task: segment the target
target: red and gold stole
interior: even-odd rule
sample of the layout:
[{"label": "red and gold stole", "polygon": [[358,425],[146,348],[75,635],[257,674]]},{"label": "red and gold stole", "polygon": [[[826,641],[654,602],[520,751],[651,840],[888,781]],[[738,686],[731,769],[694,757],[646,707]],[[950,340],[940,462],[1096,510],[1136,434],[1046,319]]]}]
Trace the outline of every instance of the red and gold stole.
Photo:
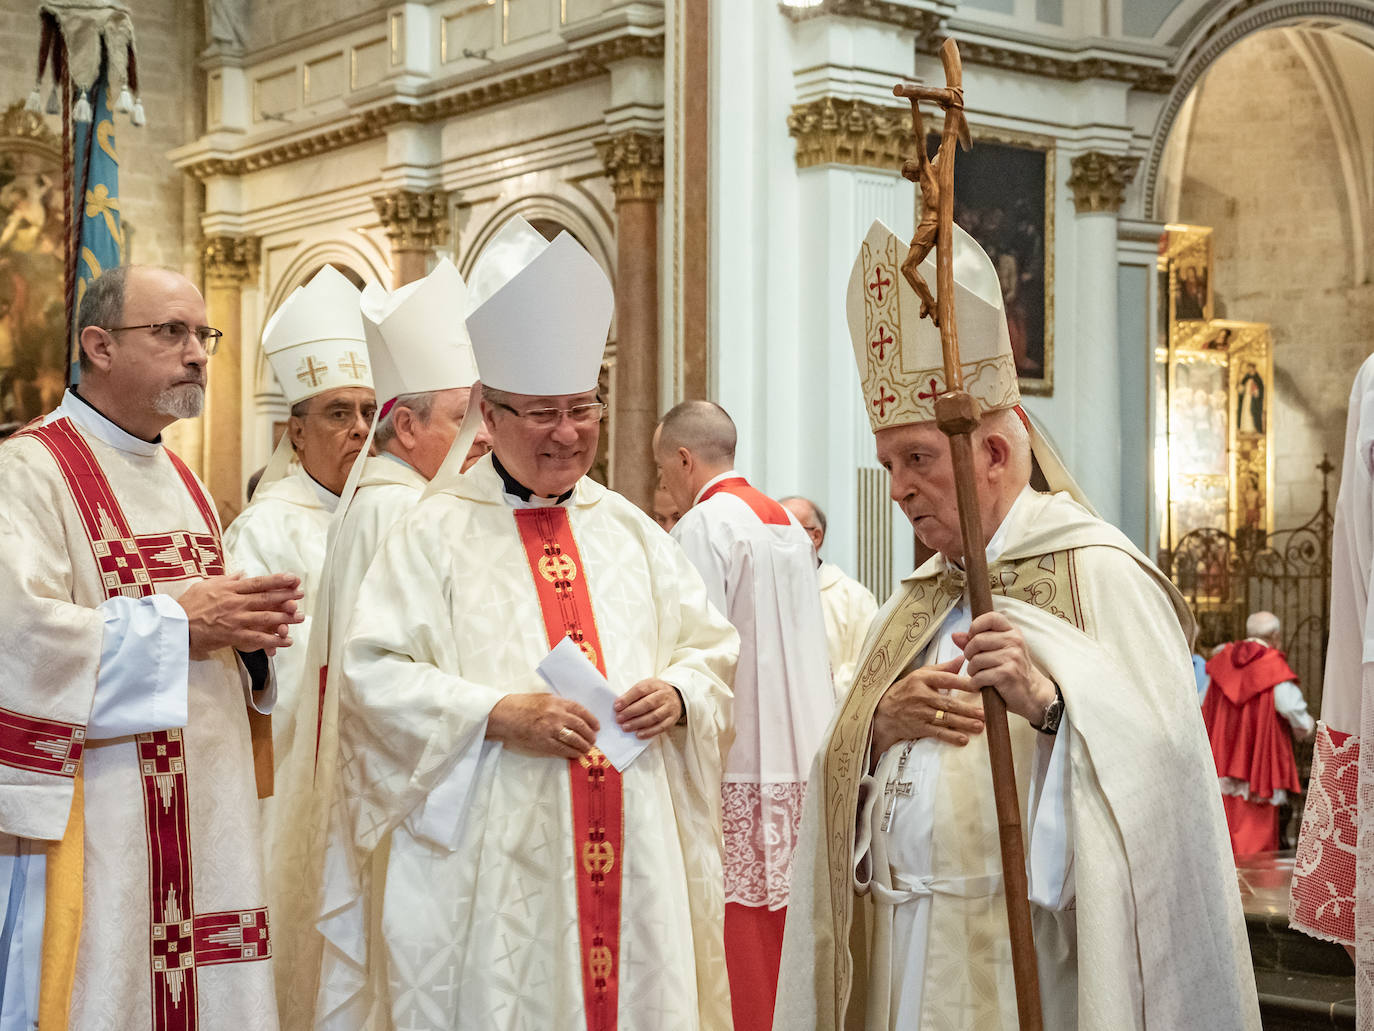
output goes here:
[{"label": "red and gold stole", "polygon": [[[266,909],[201,913],[194,909],[191,846],[189,836],[189,773],[181,728],[136,736],[149,856],[149,903],[152,916],[148,939],[154,1031],[193,1031],[199,1026],[196,971],[207,965],[265,960],[271,955]],[[186,466],[170,450],[166,452],[205,524],[206,532],[182,530],[152,535],[135,535],[96,457],[68,418],[23,432],[40,440],[59,466],[81,519],[106,596],[146,597],[154,593],[156,583],[220,575],[225,571],[218,524],[210,501]],[[66,834],[49,852],[48,885],[40,995],[40,1028],[46,1031],[67,1027],[81,919],[83,828],[79,782]]]},{"label": "red and gold stole", "polygon": [[704,492],[696,504],[702,504],[717,493],[728,493],[745,502],[759,519],[767,525],[787,525],[790,521],[787,513],[781,504],[750,485],[744,477],[731,477],[717,482]]},{"label": "red and gold stole", "polygon": [[[569,762],[584,1000],[588,1031],[614,1031],[617,1025],[623,829],[622,776],[595,747],[587,756]],[[583,564],[564,507],[520,509],[513,514],[533,577],[551,648],[565,636],[571,638],[604,676],[606,670]]]}]

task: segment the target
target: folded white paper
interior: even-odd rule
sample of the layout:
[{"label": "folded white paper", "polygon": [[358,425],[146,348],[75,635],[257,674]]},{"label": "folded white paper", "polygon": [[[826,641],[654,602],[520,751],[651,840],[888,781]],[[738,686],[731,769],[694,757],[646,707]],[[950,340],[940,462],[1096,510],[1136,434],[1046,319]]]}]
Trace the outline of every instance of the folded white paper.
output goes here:
[{"label": "folded white paper", "polygon": [[616,721],[614,703],[618,696],[606,679],[572,640],[565,636],[538,665],[536,670],[554,692],[585,707],[601,725],[595,743],[617,770],[623,773],[650,743],[622,729]]}]

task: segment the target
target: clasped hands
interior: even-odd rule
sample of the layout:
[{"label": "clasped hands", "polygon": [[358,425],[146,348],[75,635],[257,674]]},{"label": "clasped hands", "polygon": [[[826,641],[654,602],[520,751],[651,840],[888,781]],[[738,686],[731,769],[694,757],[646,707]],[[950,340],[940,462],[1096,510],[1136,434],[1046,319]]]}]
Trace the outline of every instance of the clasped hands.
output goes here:
[{"label": "clasped hands", "polygon": [[[566,759],[578,759],[594,746],[599,723],[584,706],[556,695],[541,693],[514,693],[501,698],[490,711],[486,736],[503,744],[536,754]],[[676,725],[683,712],[681,699],[673,686],[658,678],[648,678],[635,684],[615,701],[616,722],[625,731],[647,741]]]},{"label": "clasped hands", "polygon": [[220,648],[231,647],[243,652],[262,650],[271,656],[279,648],[291,646],[289,627],[304,621],[298,603],[303,597],[299,577],[289,574],[274,574],[248,578],[237,573],[203,579],[193,583],[176,599],[187,615],[190,657],[195,660],[204,659]]},{"label": "clasped hands", "polygon": [[[1055,684],[1032,663],[1023,635],[1002,613],[988,612],[972,621],[969,632],[954,633],[954,644],[963,650],[963,656],[916,670],[896,681],[878,702],[873,721],[873,756],[879,756],[896,742],[931,737],[961,747],[984,728],[982,703],[975,695],[985,687],[995,688],[1009,710],[1038,726],[1055,694]],[[958,672],[966,660],[969,666],[966,675]]]}]

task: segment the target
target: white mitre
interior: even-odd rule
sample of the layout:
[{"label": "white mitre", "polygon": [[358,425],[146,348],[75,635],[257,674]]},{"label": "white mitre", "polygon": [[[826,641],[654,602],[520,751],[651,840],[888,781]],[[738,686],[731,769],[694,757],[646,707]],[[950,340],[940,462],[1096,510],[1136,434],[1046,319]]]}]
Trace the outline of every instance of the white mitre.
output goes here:
[{"label": "white mitre", "polygon": [[508,222],[486,247],[470,279],[475,308],[466,320],[483,386],[519,394],[549,396],[579,393],[596,389],[614,304],[611,282],[594,258],[566,231],[548,244],[521,217]]},{"label": "white mitre", "polygon": [[326,391],[346,387],[373,387],[360,308],[360,291],[334,267],[327,264],[304,286],[294,291],[269,319],[262,335],[262,346],[288,402],[291,406]]},{"label": "white mitre", "polygon": [[378,405],[384,407],[400,395],[471,386],[478,376],[476,363],[464,319],[467,307],[467,288],[459,271],[444,257],[430,274],[391,293],[371,284],[362,294],[361,309]]},{"label": "white mitre", "polygon": [[[946,389],[939,329],[929,318],[920,318],[921,301],[900,272],[909,245],[876,219],[864,239],[852,270],[847,293],[847,314],[853,348],[872,430],[935,420],[934,399]],[[953,228],[954,306],[965,389],[977,399],[983,411],[1014,407],[1020,398],[999,281],[993,263],[973,238],[955,224]],[[933,248],[918,268],[934,294],[936,287],[936,256]]]}]

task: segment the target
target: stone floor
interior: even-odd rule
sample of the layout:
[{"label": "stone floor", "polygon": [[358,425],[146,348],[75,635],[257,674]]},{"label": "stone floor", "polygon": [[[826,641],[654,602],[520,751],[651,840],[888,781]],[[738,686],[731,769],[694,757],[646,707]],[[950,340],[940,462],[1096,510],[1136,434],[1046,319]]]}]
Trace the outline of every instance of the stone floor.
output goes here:
[{"label": "stone floor", "polygon": [[1289,887],[1293,868],[1293,852],[1288,851],[1237,858],[1237,871],[1260,1000],[1263,1025],[1266,1031],[1297,1031],[1303,1029],[1355,1027],[1353,967],[1345,951],[1338,946],[1318,941],[1289,928],[1287,916]]}]

